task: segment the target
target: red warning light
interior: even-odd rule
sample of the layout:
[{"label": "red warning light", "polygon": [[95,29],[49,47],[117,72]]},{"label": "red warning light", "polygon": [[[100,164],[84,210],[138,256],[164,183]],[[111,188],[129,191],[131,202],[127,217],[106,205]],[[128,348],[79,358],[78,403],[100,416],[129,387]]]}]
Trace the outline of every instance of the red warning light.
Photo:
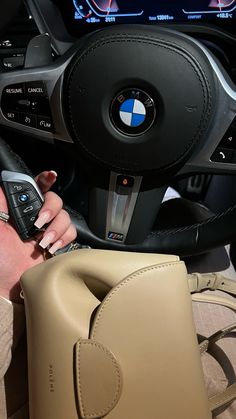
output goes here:
[{"label": "red warning light", "polygon": [[119,175],[117,178],[117,185],[122,187],[129,188],[129,187],[132,188],[134,184],[134,178],[130,176]]}]

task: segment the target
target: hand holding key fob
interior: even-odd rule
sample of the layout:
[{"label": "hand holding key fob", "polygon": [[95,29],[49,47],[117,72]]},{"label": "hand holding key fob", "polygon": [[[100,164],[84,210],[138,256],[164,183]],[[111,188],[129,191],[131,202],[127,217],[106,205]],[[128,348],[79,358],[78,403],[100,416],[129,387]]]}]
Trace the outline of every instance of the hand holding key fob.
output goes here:
[{"label": "hand holding key fob", "polygon": [[1,182],[7,200],[10,216],[19,235],[22,240],[27,240],[33,237],[38,230],[34,225],[44,201],[44,198],[37,184],[31,176],[21,173],[4,170],[1,173]]}]

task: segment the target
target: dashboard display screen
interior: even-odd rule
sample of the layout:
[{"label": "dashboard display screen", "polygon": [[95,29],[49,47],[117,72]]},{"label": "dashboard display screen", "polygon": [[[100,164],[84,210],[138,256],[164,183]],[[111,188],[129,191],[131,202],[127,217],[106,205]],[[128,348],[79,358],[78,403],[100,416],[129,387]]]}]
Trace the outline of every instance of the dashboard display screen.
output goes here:
[{"label": "dashboard display screen", "polygon": [[205,21],[213,20],[228,21],[236,18],[236,0],[198,0],[194,1],[188,0],[177,0],[173,1],[159,0],[71,0],[73,8],[73,18],[75,22],[88,25],[110,23],[141,23],[172,22]]}]

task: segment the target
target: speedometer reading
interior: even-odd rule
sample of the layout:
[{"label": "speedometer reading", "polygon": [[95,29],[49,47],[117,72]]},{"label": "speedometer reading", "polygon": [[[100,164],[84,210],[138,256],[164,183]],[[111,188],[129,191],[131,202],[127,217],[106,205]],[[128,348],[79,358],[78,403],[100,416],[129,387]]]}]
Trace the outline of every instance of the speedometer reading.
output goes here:
[{"label": "speedometer reading", "polygon": [[105,20],[109,20],[108,18],[140,16],[143,14],[143,10],[137,6],[138,5],[132,2],[127,2],[127,0],[73,0],[76,11],[75,19],[85,19],[89,22],[100,22],[100,18],[105,18]]}]

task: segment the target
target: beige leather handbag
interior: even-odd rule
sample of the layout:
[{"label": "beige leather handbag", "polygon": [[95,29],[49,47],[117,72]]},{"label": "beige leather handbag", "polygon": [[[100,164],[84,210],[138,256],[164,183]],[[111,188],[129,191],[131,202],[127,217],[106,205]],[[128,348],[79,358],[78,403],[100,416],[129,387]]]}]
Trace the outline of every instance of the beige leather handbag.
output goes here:
[{"label": "beige leather handbag", "polygon": [[[200,353],[206,350],[211,339],[203,342],[199,350],[192,314],[191,292],[218,288],[231,291],[234,284],[227,283],[215,275],[187,275],[185,265],[176,256],[119,252],[85,249],[58,256],[33,268],[24,274],[21,281],[25,300],[27,325],[30,413],[30,419],[86,419],[97,418],[120,419],[211,419],[213,409],[233,399],[235,394],[233,386],[224,394],[209,401],[206,394],[200,358]],[[215,303],[228,305],[228,301],[216,297]],[[214,336],[212,340],[220,339],[228,330]],[[201,294],[195,294],[195,300],[205,299]]]}]

